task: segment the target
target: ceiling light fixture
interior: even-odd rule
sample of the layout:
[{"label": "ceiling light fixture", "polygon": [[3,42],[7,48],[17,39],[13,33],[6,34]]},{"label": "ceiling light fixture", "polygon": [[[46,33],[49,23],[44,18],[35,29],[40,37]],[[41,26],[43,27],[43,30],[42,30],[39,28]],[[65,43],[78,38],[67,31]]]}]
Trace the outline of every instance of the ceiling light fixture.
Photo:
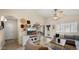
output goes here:
[{"label": "ceiling light fixture", "polygon": [[64,15],[62,10],[56,9],[54,9],[53,19],[56,20],[60,19],[63,15]]}]

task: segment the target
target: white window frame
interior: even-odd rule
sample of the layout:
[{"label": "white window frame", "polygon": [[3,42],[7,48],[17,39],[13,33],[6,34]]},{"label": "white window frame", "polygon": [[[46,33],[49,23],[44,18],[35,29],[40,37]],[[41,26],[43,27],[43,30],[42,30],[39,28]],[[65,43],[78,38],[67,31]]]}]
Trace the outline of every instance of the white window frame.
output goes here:
[{"label": "white window frame", "polygon": [[61,32],[59,33],[65,32],[69,32],[67,33],[72,32],[74,32],[72,33],[77,32],[77,22],[69,22],[71,23],[66,23],[58,24],[56,28],[56,32]]}]

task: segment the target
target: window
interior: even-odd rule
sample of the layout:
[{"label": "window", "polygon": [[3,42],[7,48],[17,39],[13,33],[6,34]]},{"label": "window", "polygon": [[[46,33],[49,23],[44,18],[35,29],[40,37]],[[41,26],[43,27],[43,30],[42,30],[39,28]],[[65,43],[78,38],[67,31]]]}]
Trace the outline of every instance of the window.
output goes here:
[{"label": "window", "polygon": [[56,28],[56,32],[77,32],[77,22],[72,22],[70,23],[66,23],[58,24]]}]

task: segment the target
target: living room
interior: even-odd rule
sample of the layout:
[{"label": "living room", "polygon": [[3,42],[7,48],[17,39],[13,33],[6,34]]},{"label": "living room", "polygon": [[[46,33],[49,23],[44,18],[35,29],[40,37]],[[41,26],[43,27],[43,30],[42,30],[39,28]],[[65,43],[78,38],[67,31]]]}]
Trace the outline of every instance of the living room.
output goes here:
[{"label": "living room", "polygon": [[[0,30],[1,28],[0,32],[0,36],[1,40],[0,47],[1,45],[0,49],[5,50],[78,50],[79,48],[79,36],[78,32],[79,28],[78,25],[79,27],[79,10],[77,9],[0,9],[0,19],[1,17],[0,23],[1,21]],[[8,40],[10,44],[6,44],[7,41],[8,43]],[[17,41],[19,43],[16,43],[15,41]],[[15,44],[15,43],[17,44],[15,45],[13,45]],[[18,45],[20,46],[17,46],[16,45]],[[16,40],[14,41],[14,39]],[[17,25],[14,25],[15,24]],[[13,41],[13,44],[12,43]],[[31,43],[28,43],[29,42]],[[12,47],[13,46],[13,49]],[[15,47],[16,46],[16,49]]]}]

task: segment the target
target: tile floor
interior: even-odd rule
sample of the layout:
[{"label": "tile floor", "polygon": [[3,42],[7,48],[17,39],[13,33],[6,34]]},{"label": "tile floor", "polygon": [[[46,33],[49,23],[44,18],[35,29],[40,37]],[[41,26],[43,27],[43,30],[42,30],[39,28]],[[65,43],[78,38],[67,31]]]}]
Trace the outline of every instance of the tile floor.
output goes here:
[{"label": "tile floor", "polygon": [[22,47],[18,44],[17,40],[13,39],[9,39],[11,40],[7,40],[6,39],[5,44],[2,50],[22,50],[24,48]]}]

